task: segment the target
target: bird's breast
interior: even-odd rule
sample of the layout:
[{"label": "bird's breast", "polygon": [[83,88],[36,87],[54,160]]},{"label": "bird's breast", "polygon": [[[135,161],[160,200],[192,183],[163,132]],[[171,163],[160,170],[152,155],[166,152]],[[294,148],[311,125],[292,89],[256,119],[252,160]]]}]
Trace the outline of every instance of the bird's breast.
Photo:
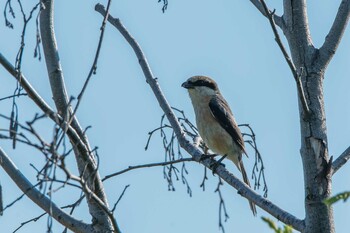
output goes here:
[{"label": "bird's breast", "polygon": [[212,114],[209,107],[202,107],[195,110],[196,117],[196,121],[199,132],[206,145],[215,153],[223,155],[227,154],[228,155],[234,154],[238,152],[237,147],[234,143],[232,138],[227,132],[217,121]]}]

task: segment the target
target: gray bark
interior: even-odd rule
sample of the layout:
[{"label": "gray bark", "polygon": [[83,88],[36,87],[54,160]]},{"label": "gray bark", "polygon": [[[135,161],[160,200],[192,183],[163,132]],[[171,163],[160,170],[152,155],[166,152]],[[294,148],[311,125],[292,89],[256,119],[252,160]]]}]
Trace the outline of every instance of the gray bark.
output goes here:
[{"label": "gray bark", "polygon": [[[305,112],[305,104],[298,97],[299,107],[301,138],[301,147],[300,151],[303,165],[304,177],[305,201],[305,227],[301,232],[308,233],[335,233],[333,213],[332,207],[326,206],[323,202],[324,199],[330,197],[331,193],[332,175],[343,165],[350,159],[350,147],[346,150],[336,159],[334,165],[329,158],[328,151],[326,119],[324,106],[323,87],[324,74],[328,64],[334,55],[347,25],[350,15],[350,0],[343,0],[340,5],[333,24],[320,49],[315,48],[312,42],[308,21],[306,0],[284,0],[283,5],[284,9],[284,13],[281,21],[275,22],[282,30],[287,39],[289,46],[294,66],[299,74],[303,92],[309,109],[308,113]],[[267,16],[263,10],[264,0],[250,0],[264,16]],[[298,96],[300,96],[300,90],[298,90]]]},{"label": "gray bark", "polygon": [[[327,65],[335,52],[347,23],[349,14],[349,9],[340,9],[336,18],[340,22],[334,22],[334,25],[341,24],[341,27],[333,26],[322,50],[322,56],[320,56],[320,51],[313,46],[308,22],[306,0],[284,0],[284,13],[283,17],[284,25],[282,28],[289,44],[292,58],[296,68],[301,71],[301,81],[310,111],[310,115],[305,118],[304,110],[299,100],[299,104],[301,138],[301,147],[300,151],[303,165],[304,177],[305,201],[305,228],[303,232],[308,233],[330,233],[335,232],[333,213],[332,207],[326,206],[323,202],[324,199],[330,197],[332,180],[331,179],[331,161],[329,161],[327,135],[326,119],[324,106],[323,87],[324,73]],[[330,42],[330,37],[333,37],[332,42]]]},{"label": "gray bark", "polygon": [[[40,20],[40,30],[42,39],[44,54],[53,97],[58,113],[73,127],[87,147],[88,151],[81,151],[78,147],[74,145],[74,141],[70,138],[73,146],[80,175],[84,178],[88,187],[101,201],[105,205],[103,209],[86,191],[86,197],[88,204],[90,213],[93,218],[93,225],[98,232],[113,232],[113,225],[109,215],[105,210],[108,206],[107,199],[104,190],[103,185],[98,172],[96,162],[91,151],[92,151],[87,138],[79,124],[76,116],[73,116],[71,108],[69,104],[67,92],[65,86],[62,68],[60,63],[58,50],[54,32],[54,0],[41,0],[45,8],[41,11]],[[120,232],[117,226],[116,232]]]},{"label": "gray bark", "polygon": [[74,218],[65,212],[54,203],[49,198],[44,195],[34,186],[27,179],[14,164],[2,149],[0,147],[0,165],[6,172],[21,190],[35,203],[59,222],[71,230],[78,233],[95,233],[93,226],[90,224],[86,224]]}]

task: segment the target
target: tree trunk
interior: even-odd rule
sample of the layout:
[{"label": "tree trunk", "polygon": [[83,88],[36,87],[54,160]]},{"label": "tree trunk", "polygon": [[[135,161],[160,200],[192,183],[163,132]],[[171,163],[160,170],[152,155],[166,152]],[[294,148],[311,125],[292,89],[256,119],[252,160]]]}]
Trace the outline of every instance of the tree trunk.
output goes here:
[{"label": "tree trunk", "polygon": [[309,114],[305,113],[301,102],[299,101],[300,124],[301,130],[301,149],[300,151],[303,165],[304,175],[305,201],[305,228],[304,233],[335,233],[334,225],[333,212],[331,207],[326,206],[323,202],[324,199],[330,197],[331,191],[331,162],[329,162],[328,153],[326,122],[324,107],[323,88],[324,72],[326,68],[326,64],[321,65],[320,61],[319,50],[314,47],[312,41],[309,29],[306,4],[306,0],[284,0],[284,6],[283,25],[282,29],[288,41],[293,61],[301,79],[302,84],[307,102],[310,110]]},{"label": "tree trunk", "polygon": [[330,197],[331,191],[331,173],[330,169],[331,165],[328,156],[327,135],[326,130],[326,120],[324,108],[323,87],[323,73],[309,73],[307,71],[303,79],[304,88],[307,98],[311,113],[309,117],[305,118],[302,107],[300,105],[301,145],[301,155],[303,164],[304,176],[305,200],[305,233],[330,233],[335,232],[333,214],[332,208],[327,206],[323,202],[324,199]]}]

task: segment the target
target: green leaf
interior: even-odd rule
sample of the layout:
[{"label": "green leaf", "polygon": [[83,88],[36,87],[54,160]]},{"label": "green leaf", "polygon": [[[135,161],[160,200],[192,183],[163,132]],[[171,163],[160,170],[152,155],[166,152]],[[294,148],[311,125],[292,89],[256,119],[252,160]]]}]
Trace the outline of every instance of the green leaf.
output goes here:
[{"label": "green leaf", "polygon": [[323,202],[327,205],[329,205],[329,206],[339,201],[339,200],[343,200],[344,202],[350,197],[350,193],[348,190],[347,192],[343,192],[338,194],[334,196],[324,200]]},{"label": "green leaf", "polygon": [[280,229],[278,229],[275,223],[270,219],[265,217],[261,217],[262,220],[268,224],[271,229],[273,229],[276,233],[280,233],[279,232]]},{"label": "green leaf", "polygon": [[285,224],[283,233],[292,233],[293,231],[292,230],[293,228],[287,225],[286,226]]},{"label": "green leaf", "polygon": [[273,229],[275,233],[293,233],[292,228],[293,230],[293,228],[287,225],[284,225],[283,231],[282,228],[278,227],[277,226],[274,221],[270,219],[265,217],[261,217],[262,220],[268,224],[271,229]]}]

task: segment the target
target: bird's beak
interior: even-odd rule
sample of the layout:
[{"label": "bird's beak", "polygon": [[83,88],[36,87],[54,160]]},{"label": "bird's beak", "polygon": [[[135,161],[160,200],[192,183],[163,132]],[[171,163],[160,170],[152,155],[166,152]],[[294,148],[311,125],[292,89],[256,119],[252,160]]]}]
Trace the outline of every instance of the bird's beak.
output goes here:
[{"label": "bird's beak", "polygon": [[181,87],[182,86],[184,88],[188,89],[192,89],[193,87],[194,86],[190,83],[186,81],[187,82],[182,83]]}]

